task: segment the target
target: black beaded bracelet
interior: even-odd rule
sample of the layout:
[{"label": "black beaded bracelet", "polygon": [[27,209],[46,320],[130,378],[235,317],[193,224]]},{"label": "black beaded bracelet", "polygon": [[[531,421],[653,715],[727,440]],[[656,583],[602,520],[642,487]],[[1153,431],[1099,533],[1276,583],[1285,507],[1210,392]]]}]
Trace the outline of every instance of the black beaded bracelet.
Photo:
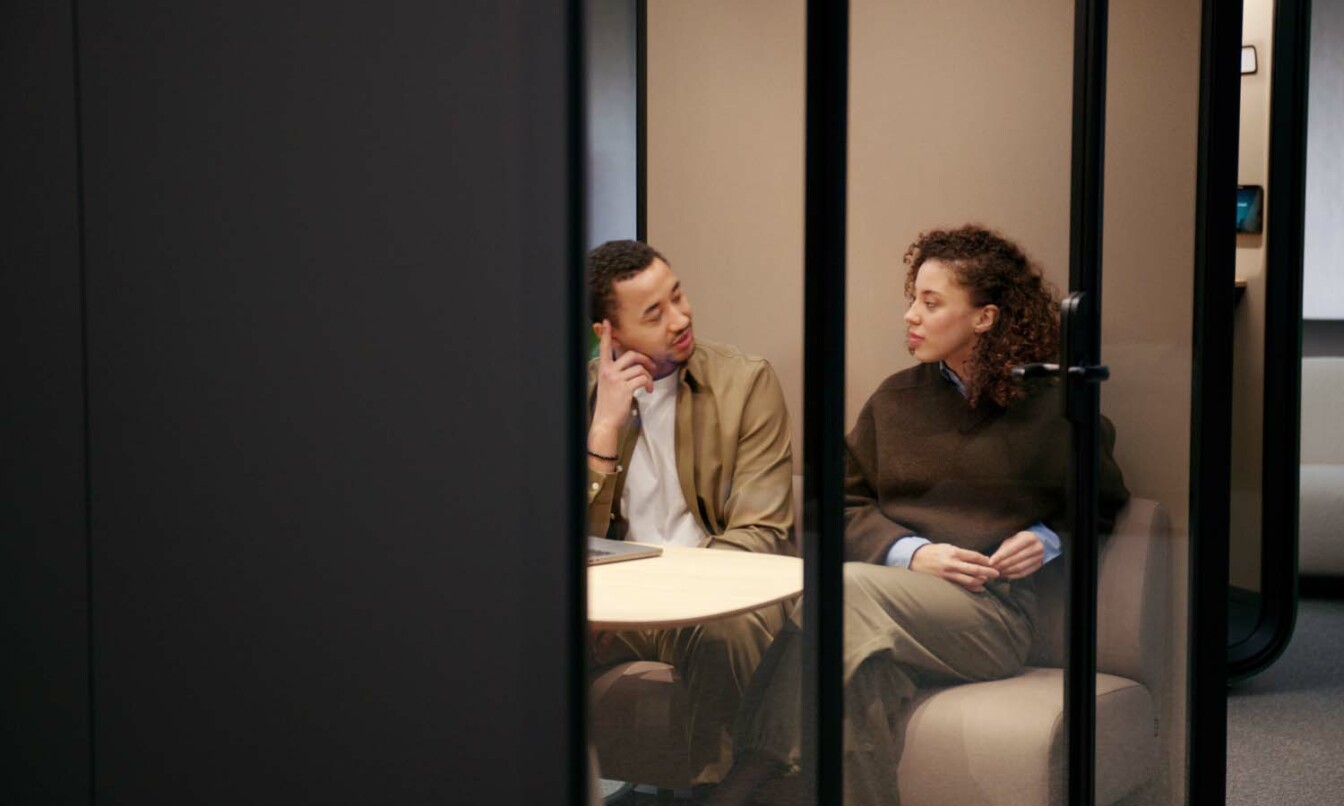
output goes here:
[{"label": "black beaded bracelet", "polygon": [[588,455],[601,460],[614,462],[618,461],[619,457],[614,455],[612,456],[608,456],[597,453],[591,450],[587,450]]}]

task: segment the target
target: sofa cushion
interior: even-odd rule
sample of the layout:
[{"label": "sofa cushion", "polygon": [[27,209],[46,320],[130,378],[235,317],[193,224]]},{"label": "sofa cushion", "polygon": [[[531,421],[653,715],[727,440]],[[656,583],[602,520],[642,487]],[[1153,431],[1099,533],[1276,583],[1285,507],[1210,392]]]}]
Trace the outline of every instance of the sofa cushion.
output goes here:
[{"label": "sofa cushion", "polygon": [[1307,357],[1301,361],[1301,462],[1319,464],[1344,464],[1344,430],[1334,426],[1340,402],[1344,397],[1344,357]]},{"label": "sofa cushion", "polygon": [[[1063,670],[1029,667],[1016,676],[1002,680],[920,691],[910,715],[899,775],[901,801],[904,806],[944,806],[951,803],[1014,806],[1025,804],[1063,804],[1067,749],[1063,729]],[[1160,752],[1153,701],[1146,688],[1126,678],[1103,674],[1097,677],[1097,803],[1113,803],[1149,779],[1155,770]]]},{"label": "sofa cushion", "polygon": [[1344,463],[1338,464],[1302,464],[1300,470],[1299,556],[1299,569],[1304,574],[1344,575],[1344,540],[1340,537],[1344,529]]}]

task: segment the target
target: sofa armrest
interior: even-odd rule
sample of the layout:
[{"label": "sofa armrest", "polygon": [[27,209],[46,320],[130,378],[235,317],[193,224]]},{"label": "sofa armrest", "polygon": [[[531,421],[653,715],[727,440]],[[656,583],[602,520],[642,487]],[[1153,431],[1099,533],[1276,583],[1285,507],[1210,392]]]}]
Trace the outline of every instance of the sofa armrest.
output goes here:
[{"label": "sofa armrest", "polygon": [[[1098,670],[1152,685],[1164,683],[1169,631],[1165,616],[1169,610],[1171,577],[1169,536],[1170,526],[1166,513],[1154,500],[1134,498],[1118,513],[1115,529],[1103,545],[1099,561],[1098,618]],[[1062,558],[1041,571],[1037,582],[1038,602],[1037,635],[1028,664],[1055,668],[1065,665],[1064,634],[1066,619],[1064,592],[1068,558]]]}]

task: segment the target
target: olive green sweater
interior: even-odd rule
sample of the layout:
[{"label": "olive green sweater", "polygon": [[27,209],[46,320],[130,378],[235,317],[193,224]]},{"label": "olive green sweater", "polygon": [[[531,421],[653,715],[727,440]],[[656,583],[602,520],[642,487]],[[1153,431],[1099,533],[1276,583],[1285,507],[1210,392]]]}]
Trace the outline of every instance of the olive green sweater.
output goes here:
[{"label": "olive green sweater", "polygon": [[[846,487],[846,560],[882,563],[895,540],[911,534],[989,554],[1006,538],[1041,521],[1059,534],[1066,550],[1070,541],[1065,516],[1071,426],[1063,416],[1062,387],[1052,381],[1032,382],[1026,397],[1012,402],[1005,409],[985,400],[975,409],[941,373],[937,364],[922,364],[888,377],[868,400],[847,440]],[[1099,476],[1101,533],[1109,533],[1114,517],[1129,495],[1113,455],[1115,427],[1103,416]]]}]

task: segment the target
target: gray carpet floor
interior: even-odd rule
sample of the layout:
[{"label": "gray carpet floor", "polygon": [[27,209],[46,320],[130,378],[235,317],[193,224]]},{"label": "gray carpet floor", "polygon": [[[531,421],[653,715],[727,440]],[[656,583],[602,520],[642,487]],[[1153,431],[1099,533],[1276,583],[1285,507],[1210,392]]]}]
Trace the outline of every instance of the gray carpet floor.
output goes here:
[{"label": "gray carpet floor", "polygon": [[1228,690],[1228,806],[1344,804],[1344,601],[1301,600],[1294,635],[1285,653],[1265,672]]}]

